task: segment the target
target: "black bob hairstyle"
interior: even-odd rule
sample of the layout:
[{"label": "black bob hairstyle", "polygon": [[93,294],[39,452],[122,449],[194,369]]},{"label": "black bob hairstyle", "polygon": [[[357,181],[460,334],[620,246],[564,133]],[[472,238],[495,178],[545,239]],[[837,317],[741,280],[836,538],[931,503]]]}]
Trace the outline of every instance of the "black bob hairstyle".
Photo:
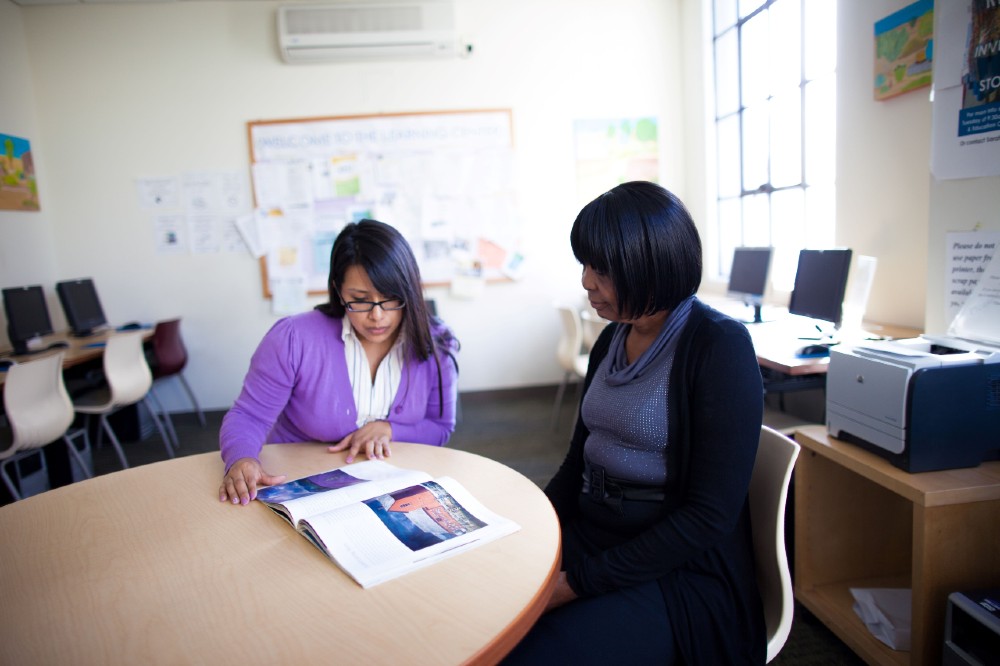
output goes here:
[{"label": "black bob hairstyle", "polygon": [[347,313],[338,290],[349,267],[358,266],[364,269],[374,288],[386,298],[400,299],[406,304],[402,311],[402,332],[404,336],[404,353],[412,354],[421,360],[427,360],[436,351],[431,333],[429,313],[421,291],[421,280],[416,260],[408,243],[395,227],[373,220],[365,219],[347,225],[336,238],[331,252],[328,282],[329,301],[315,308],[330,317],[341,318]]},{"label": "black bob hairstyle", "polygon": [[570,236],[573,253],[579,262],[610,278],[616,292],[619,314],[628,319],[674,309],[683,300],[698,291],[702,275],[702,248],[697,228],[683,203],[673,194],[659,185],[644,181],[633,181],[619,185],[598,197],[584,207],[575,220]]}]

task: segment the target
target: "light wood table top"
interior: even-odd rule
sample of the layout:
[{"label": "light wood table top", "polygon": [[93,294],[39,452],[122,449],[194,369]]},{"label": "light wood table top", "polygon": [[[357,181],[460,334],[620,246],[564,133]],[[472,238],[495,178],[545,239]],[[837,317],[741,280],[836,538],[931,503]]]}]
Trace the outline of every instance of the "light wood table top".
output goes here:
[{"label": "light wood table top", "polygon": [[[489,508],[521,525],[519,532],[369,589],[363,589],[291,527],[259,502],[237,507],[217,500],[224,467],[218,453],[207,453],[129,469],[57,489],[0,508],[0,663],[7,664],[256,664],[260,663],[425,664],[496,663],[521,639],[544,609],[559,569],[560,538],[557,518],[543,493],[528,479],[500,463],[463,451],[396,442],[389,463],[456,479]],[[343,465],[344,454],[327,454],[325,444],[267,445],[261,457],[267,471],[297,478]]]},{"label": "light wood table top", "polygon": [[796,440],[806,449],[817,453],[851,471],[897,494],[916,505],[930,507],[973,502],[1000,500],[1000,461],[988,461],[974,467],[915,473],[910,473],[894,466],[884,458],[851,443],[836,439],[828,434],[825,426],[807,426],[796,429]]}]

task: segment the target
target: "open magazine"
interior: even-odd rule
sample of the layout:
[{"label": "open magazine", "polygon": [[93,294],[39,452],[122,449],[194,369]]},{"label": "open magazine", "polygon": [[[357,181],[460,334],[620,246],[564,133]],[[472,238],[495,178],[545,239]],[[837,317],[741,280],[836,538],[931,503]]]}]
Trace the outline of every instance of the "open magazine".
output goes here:
[{"label": "open magazine", "polygon": [[399,468],[378,459],[358,463],[258,490],[257,499],[284,518],[363,587],[367,588],[520,530],[519,525],[488,510],[455,480],[448,477],[432,479],[427,473]]}]

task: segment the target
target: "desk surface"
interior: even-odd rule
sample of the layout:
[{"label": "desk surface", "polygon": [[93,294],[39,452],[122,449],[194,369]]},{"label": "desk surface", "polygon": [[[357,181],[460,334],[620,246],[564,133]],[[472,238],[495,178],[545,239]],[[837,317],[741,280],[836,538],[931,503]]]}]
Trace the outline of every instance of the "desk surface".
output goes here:
[{"label": "desk surface", "polygon": [[[31,361],[61,351],[66,351],[63,363],[65,369],[101,357],[107,339],[119,331],[108,329],[89,336],[81,338],[74,337],[65,332],[57,333],[42,338],[40,344],[45,347],[54,342],[66,342],[68,347],[41,351],[31,354],[6,356],[5,358],[11,359],[19,363]],[[143,329],[145,341],[153,336],[153,328]],[[5,382],[6,373],[0,371],[0,386]]]},{"label": "desk surface", "polygon": [[[758,362],[762,366],[793,376],[827,373],[829,361],[828,357],[812,358],[800,358],[795,355],[796,350],[817,341],[799,338],[799,332],[812,332],[805,328],[785,327],[784,322],[795,318],[787,313],[787,309],[768,305],[765,309],[765,322],[757,324],[749,323],[747,327],[753,340]],[[713,294],[698,296],[708,305],[738,320],[743,320],[752,314],[752,309],[736,300]],[[877,336],[892,338],[907,338],[919,336],[923,331],[912,328],[866,321],[862,325],[865,332]]]},{"label": "desk surface", "polygon": [[975,467],[918,473],[910,473],[896,467],[880,456],[853,444],[830,437],[825,426],[810,426],[797,429],[796,440],[805,448],[823,456],[917,505],[928,507],[971,502],[1000,500],[1000,461],[986,461]]},{"label": "desk surface", "polygon": [[[519,532],[365,591],[262,503],[241,507],[220,503],[216,494],[224,466],[215,452],[129,469],[44,493],[0,509],[0,591],[0,663],[316,663],[495,663],[524,635],[544,608],[559,568],[559,532],[556,517],[543,493],[525,477],[497,462],[462,451],[412,444],[394,444],[391,463],[457,479],[488,507],[522,525]],[[267,445],[261,456],[267,470],[295,478],[343,465],[343,454],[328,454],[324,445]]]},{"label": "desk surface", "polygon": [[[759,364],[790,375],[801,375],[826,373],[829,365],[829,357],[811,358],[800,358],[795,355],[797,349],[817,341],[801,339],[794,334],[782,330],[779,322],[773,322],[776,326],[768,324],[748,324]],[[873,335],[891,338],[907,338],[920,336],[921,331],[910,328],[864,322],[864,331]]]}]

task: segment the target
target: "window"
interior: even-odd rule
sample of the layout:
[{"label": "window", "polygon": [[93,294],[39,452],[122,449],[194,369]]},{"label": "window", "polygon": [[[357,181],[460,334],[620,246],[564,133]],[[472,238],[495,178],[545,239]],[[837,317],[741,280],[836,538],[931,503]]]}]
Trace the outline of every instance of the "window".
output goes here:
[{"label": "window", "polygon": [[834,244],[836,93],[836,0],[714,0],[713,25],[713,48],[715,71],[715,134],[717,150],[717,220],[709,235],[710,266],[719,266],[718,277],[724,278],[735,246],[773,246],[772,281],[779,289],[790,290],[800,248],[829,248]]}]

